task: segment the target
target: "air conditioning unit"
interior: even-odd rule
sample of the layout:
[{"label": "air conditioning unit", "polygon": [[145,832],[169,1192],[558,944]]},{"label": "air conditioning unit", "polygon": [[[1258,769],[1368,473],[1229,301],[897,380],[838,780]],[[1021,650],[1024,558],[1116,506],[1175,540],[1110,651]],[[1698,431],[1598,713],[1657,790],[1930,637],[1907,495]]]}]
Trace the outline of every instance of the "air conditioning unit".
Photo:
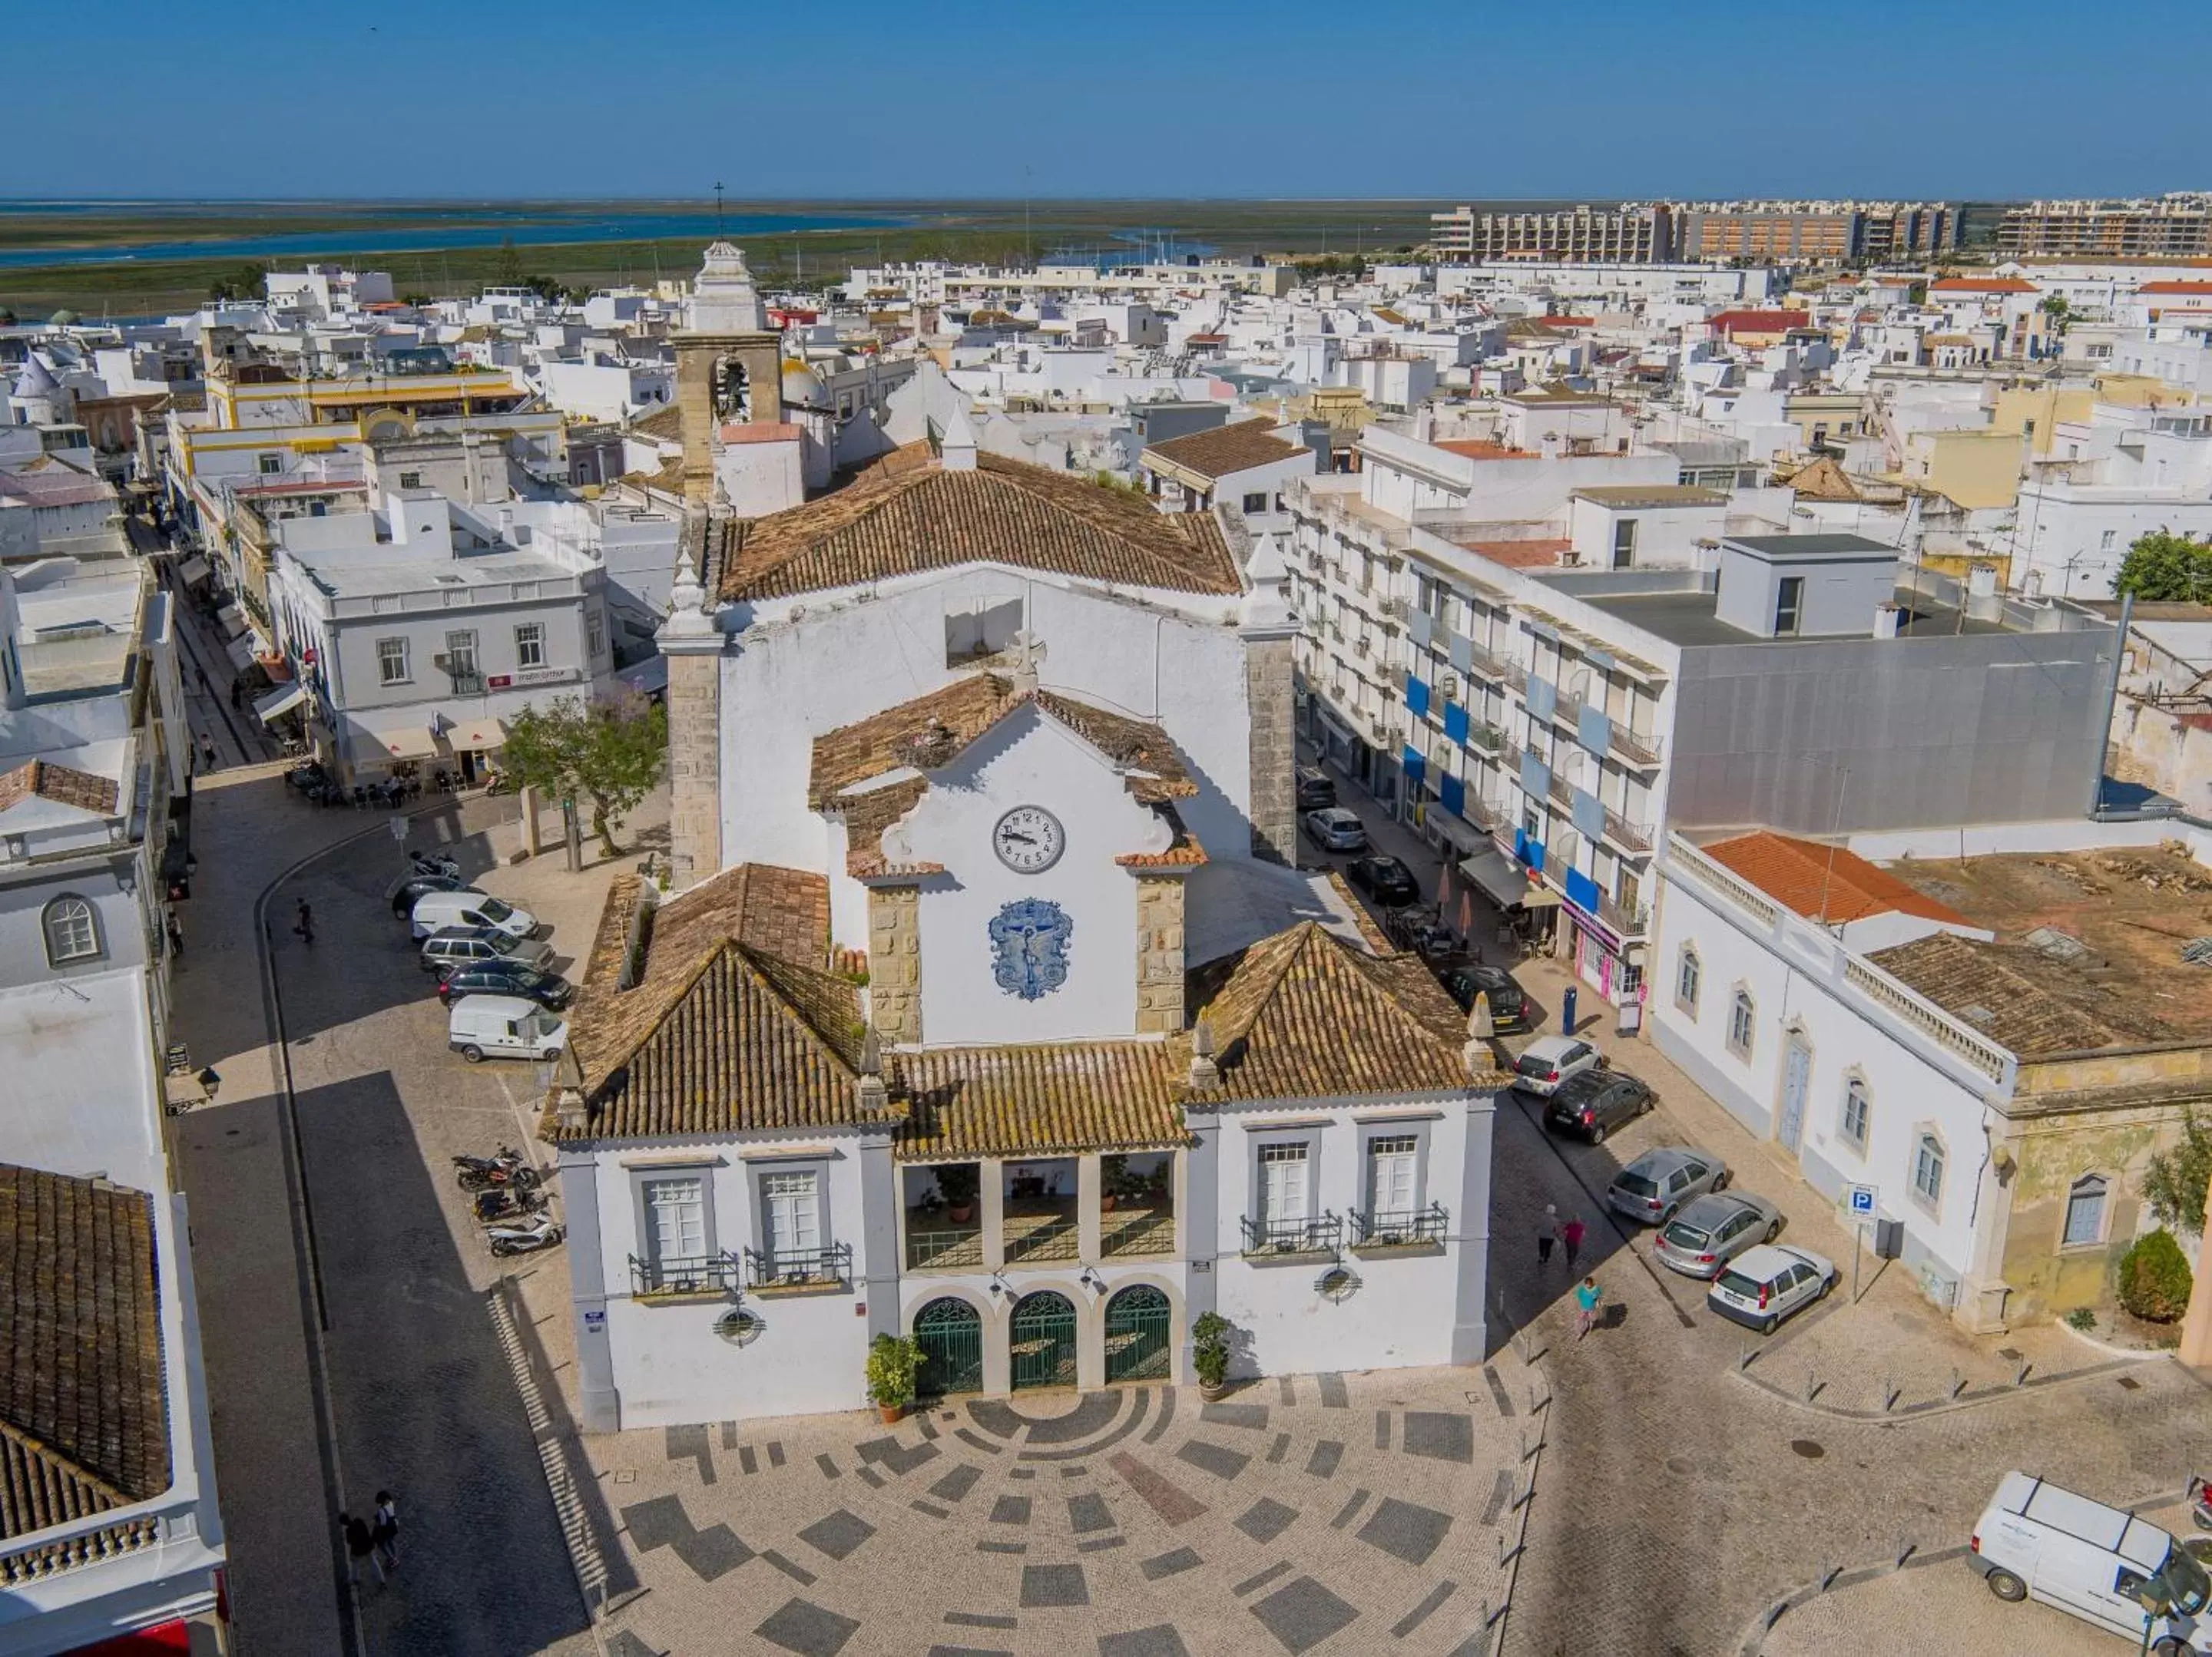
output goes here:
[{"label": "air conditioning unit", "polygon": [[1437,691],[1446,700],[1455,701],[1459,698],[1462,689],[1462,682],[1459,675],[1452,671],[1440,675],[1437,683]]}]

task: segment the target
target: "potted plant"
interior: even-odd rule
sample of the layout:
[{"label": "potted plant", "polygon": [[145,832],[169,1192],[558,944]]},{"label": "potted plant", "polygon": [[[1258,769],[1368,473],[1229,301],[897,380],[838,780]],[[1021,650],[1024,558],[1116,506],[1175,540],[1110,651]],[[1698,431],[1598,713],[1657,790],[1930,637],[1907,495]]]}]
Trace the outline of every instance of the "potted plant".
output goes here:
[{"label": "potted plant", "polygon": [[924,1357],[917,1343],[910,1338],[885,1333],[878,1335],[871,1344],[866,1364],[868,1393],[885,1424],[897,1422],[915,1399],[916,1377]]},{"label": "potted plant", "polygon": [[1127,1177],[1126,1156],[1109,1156],[1101,1160],[1101,1212],[1115,1212],[1123,1192]]},{"label": "potted plant", "polygon": [[948,1217],[953,1224],[966,1224],[973,1218],[975,1202],[980,1192],[981,1179],[980,1169],[975,1163],[941,1165],[936,1171],[937,1184],[947,1206]]},{"label": "potted plant", "polygon": [[1200,1315],[1191,1327],[1194,1342],[1193,1361],[1199,1381],[1201,1397],[1211,1402],[1224,1396],[1228,1389],[1226,1372],[1231,1357],[1226,1338],[1233,1326],[1218,1313],[1209,1311]]}]

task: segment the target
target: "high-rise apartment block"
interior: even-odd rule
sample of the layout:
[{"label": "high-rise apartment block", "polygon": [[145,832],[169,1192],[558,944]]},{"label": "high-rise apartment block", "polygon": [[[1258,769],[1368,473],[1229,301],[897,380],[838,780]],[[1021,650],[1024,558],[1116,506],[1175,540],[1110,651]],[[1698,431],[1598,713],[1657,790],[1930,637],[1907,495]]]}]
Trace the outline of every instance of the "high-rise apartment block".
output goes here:
[{"label": "high-rise apartment block", "polygon": [[1997,228],[1997,251],[2006,255],[2045,255],[2106,258],[2166,258],[2212,257],[2212,193],[2173,192],[2158,197],[2112,200],[2038,200],[2007,210]]},{"label": "high-rise apartment block", "polygon": [[1464,204],[1449,214],[1433,214],[1432,241],[1440,252],[1480,263],[1509,261],[1631,264],[1666,263],[1672,256],[1673,240],[1670,210],[1665,204],[1623,203],[1609,208],[1583,204],[1556,210],[1481,212]]},{"label": "high-rise apartment block", "polygon": [[1787,263],[1833,263],[1933,256],[1957,248],[1960,215],[1954,203],[1835,201],[1750,201],[1682,203],[1624,203],[1610,208],[1586,204],[1552,211],[1481,212],[1468,205],[1433,215],[1432,243],[1444,255],[1484,263],[1511,260],[1641,264],[1740,259]]}]

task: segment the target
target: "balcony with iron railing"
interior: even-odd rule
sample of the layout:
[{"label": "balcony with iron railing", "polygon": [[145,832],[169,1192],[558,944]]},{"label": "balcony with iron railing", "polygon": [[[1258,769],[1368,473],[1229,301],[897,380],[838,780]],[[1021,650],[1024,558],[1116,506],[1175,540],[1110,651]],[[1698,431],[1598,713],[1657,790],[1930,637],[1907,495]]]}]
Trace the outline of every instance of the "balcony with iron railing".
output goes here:
[{"label": "balcony with iron railing", "polygon": [[1073,1196],[1009,1199],[1005,1206],[1003,1236],[1005,1258],[1008,1265],[1047,1261],[1073,1261],[1080,1259],[1078,1199]]},{"label": "balcony with iron railing", "polygon": [[1441,1204],[1432,1203],[1424,1209],[1407,1211],[1351,1211],[1352,1248],[1355,1252],[1441,1248],[1448,1232],[1448,1216]]},{"label": "balcony with iron railing", "polygon": [[1340,1217],[1326,1211],[1316,1217],[1275,1220],[1245,1216],[1240,1222],[1243,1235],[1243,1254],[1249,1259],[1334,1256],[1340,1250],[1343,1225]]},{"label": "balcony with iron railing", "polygon": [[853,1278],[852,1248],[848,1243],[835,1243],[808,1250],[744,1248],[744,1280],[748,1289],[765,1294],[805,1291],[850,1287]]},{"label": "balcony with iron railing", "polygon": [[1607,805],[1604,810],[1607,836],[1622,847],[1638,854],[1650,853],[1655,844],[1654,832],[1650,825],[1631,821]]},{"label": "balcony with iron railing", "polygon": [[736,1288],[739,1280],[738,1259],[725,1253],[710,1255],[629,1257],[634,1297],[640,1299],[670,1298],[723,1295]]}]

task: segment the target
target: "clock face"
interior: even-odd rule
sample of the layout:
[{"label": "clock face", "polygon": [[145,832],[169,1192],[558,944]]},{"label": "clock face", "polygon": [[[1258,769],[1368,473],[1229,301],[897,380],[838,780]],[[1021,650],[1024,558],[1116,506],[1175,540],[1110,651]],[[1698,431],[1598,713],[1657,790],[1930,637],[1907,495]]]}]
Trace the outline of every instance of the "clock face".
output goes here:
[{"label": "clock face", "polygon": [[1048,810],[1036,805],[1018,805],[1000,816],[993,831],[993,845],[998,857],[1010,869],[1023,874],[1036,874],[1054,865],[1064,848],[1064,831],[1059,820]]}]

